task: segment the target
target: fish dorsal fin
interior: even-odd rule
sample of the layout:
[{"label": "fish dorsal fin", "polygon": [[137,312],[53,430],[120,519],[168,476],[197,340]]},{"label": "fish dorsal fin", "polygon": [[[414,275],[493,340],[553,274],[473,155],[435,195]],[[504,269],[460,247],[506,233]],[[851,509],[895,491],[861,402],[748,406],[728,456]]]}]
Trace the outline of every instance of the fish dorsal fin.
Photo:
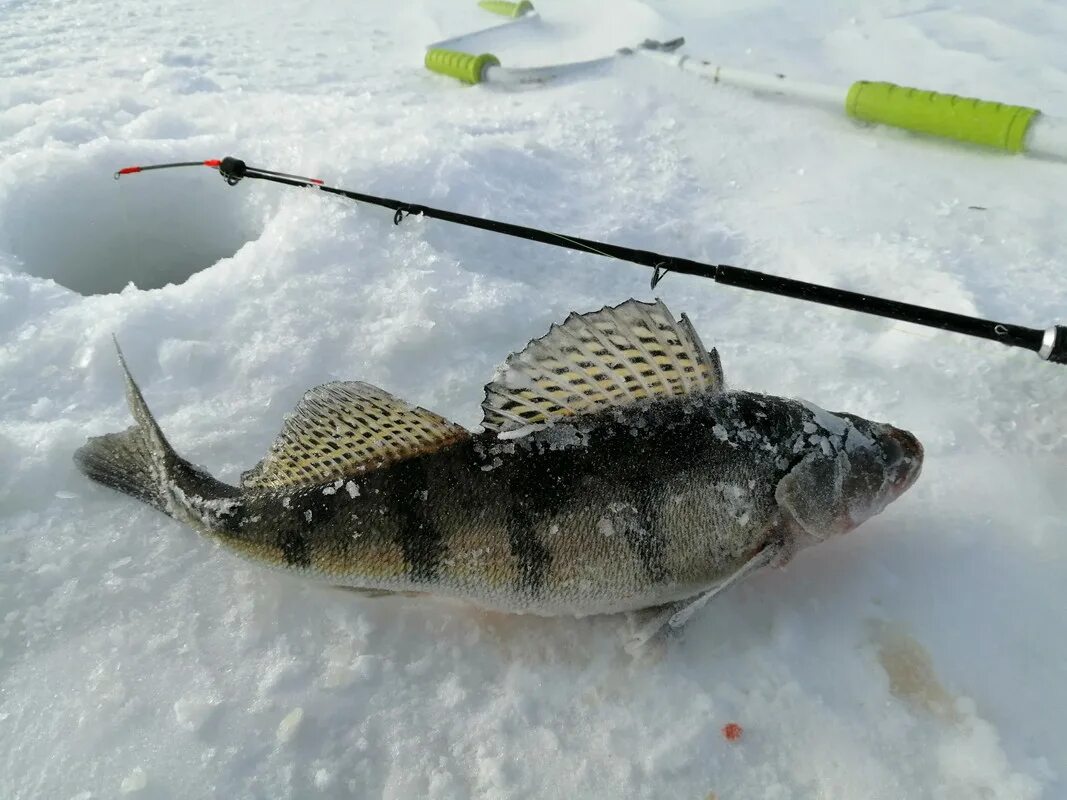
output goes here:
[{"label": "fish dorsal fin", "polygon": [[465,429],[432,412],[413,406],[374,386],[360,382],[335,382],[316,387],[308,391],[288,418],[266,457],[255,467],[242,475],[242,486],[251,489],[277,489],[320,484],[361,475],[385,465],[437,450],[470,436]]},{"label": "fish dorsal fin", "polygon": [[707,352],[685,314],[677,321],[662,302],[646,303],[631,299],[619,305],[580,315],[573,312],[562,325],[553,325],[544,337],[530,342],[522,351],[509,356],[501,373],[486,388],[483,425],[486,430],[503,433],[534,425],[549,424],[560,419],[593,412],[610,407],[624,407],[645,399],[718,392],[724,388],[721,368],[716,351]]}]

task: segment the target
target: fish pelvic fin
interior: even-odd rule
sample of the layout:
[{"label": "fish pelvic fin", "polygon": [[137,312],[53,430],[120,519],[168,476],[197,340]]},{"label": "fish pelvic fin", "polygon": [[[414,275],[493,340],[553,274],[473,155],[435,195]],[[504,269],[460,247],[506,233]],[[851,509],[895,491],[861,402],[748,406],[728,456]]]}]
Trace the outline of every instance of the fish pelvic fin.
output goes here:
[{"label": "fish pelvic fin", "polygon": [[218,497],[230,495],[235,491],[178,456],[161,431],[130,372],[121,350],[115,341],[119,361],[124,373],[127,401],[136,424],[124,431],[90,438],[74,455],[74,463],[90,479],[136,498],[173,517],[180,518],[179,509],[175,507],[172,488],[197,489],[197,494]]}]

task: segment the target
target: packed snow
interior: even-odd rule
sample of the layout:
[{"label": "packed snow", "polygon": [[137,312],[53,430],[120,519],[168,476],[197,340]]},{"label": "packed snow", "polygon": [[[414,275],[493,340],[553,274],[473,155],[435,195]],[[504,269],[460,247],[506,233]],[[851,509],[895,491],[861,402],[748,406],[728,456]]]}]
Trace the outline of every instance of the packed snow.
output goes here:
[{"label": "packed snow", "polygon": [[[339,186],[1042,328],[1067,319],[1066,166],[859,126],[836,114],[725,89],[644,59],[626,59],[602,73],[518,93],[458,84],[421,68],[425,44],[498,22],[467,0],[404,3],[15,1],[0,4],[0,790],[2,798],[468,797],[1053,799],[1067,796],[1067,618],[1067,372],[1021,350],[668,274],[654,292],[719,350],[729,386],[794,397],[911,429],[926,446],[925,470],[914,489],[855,532],[805,551],[784,570],[764,571],[713,600],[662,653],[634,661],[623,650],[627,629],[619,618],[555,619],[497,615],[426,599],[365,599],[245,564],[145,505],[87,482],[70,458],[87,437],[129,426],[113,333],[168,437],[181,453],[230,483],[261,458],[304,389],[331,380],[365,380],[474,429],[484,384],[507,355],[569,314],[652,294],[646,269],[413,217],[394,227],[390,211],[251,180],[231,188],[206,168],[111,178],[124,165],[237,156],[267,168],[317,176]],[[687,37],[687,52],[730,65],[838,85],[866,77],[1026,104],[1067,116],[1067,8],[1053,2],[676,2],[536,0],[542,19],[477,41],[511,67],[596,57],[647,38]]]}]

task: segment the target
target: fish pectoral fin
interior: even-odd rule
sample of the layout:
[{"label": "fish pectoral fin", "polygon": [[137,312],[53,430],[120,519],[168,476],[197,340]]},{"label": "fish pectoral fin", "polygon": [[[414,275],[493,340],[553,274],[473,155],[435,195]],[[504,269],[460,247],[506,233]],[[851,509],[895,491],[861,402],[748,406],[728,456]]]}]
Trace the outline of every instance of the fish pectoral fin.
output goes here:
[{"label": "fish pectoral fin", "polygon": [[632,656],[638,654],[653,640],[669,634],[682,628],[692,616],[707,604],[711,599],[761,568],[776,563],[785,551],[786,543],[777,540],[766,545],[755,555],[728,577],[699,594],[659,607],[651,618],[636,631],[625,648]]},{"label": "fish pectoral fin", "polygon": [[266,457],[255,467],[242,475],[242,487],[252,489],[284,489],[321,484],[349,477],[357,477],[383,466],[434,451],[470,437],[468,430],[428,410],[414,406],[370,384],[359,382],[336,382],[319,386],[308,391],[288,418]]},{"label": "fish pectoral fin", "polygon": [[786,552],[787,546],[783,540],[775,540],[765,546],[736,571],[719,584],[695,597],[688,600],[679,601],[684,605],[669,617],[668,623],[672,629],[679,629],[712,598],[762,568],[778,562],[780,557]]},{"label": "fish pectoral fin", "polygon": [[521,352],[510,354],[501,373],[485,389],[483,427],[488,431],[503,433],[614,407],[625,407],[646,399],[719,392],[725,388],[717,351],[707,351],[685,314],[677,321],[662,302],[646,303],[631,299],[615,307],[580,315],[573,312],[561,325],[553,325],[544,337],[530,342]]}]

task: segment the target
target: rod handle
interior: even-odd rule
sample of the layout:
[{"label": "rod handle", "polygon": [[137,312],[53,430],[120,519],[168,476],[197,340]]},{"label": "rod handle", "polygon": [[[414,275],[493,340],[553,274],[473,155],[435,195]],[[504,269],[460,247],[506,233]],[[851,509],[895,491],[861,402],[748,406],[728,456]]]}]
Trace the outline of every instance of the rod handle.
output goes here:
[{"label": "rod handle", "polygon": [[846,113],[855,119],[885,124],[909,130],[987,146],[1013,153],[1023,152],[1027,130],[1034,118],[1040,113],[1037,109],[918,89],[885,82],[858,81],[851,86],[846,99]]},{"label": "rod handle", "polygon": [[534,10],[533,4],[527,0],[522,0],[519,2],[509,2],[509,0],[481,0],[478,4],[484,10],[507,17],[518,18]]},{"label": "rod handle", "polygon": [[488,66],[499,66],[499,60],[491,54],[474,55],[458,51],[439,49],[427,49],[424,62],[427,69],[440,74],[455,78],[469,84],[476,84],[482,81],[484,69]]}]

